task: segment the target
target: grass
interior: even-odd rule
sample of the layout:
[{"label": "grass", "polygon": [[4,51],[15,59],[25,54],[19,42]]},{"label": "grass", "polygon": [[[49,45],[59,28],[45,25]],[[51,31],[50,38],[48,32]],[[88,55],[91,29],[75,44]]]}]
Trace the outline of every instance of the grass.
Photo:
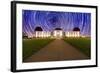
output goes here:
[{"label": "grass", "polygon": [[70,44],[82,52],[89,57],[91,57],[91,42],[90,38],[64,38],[64,41]]},{"label": "grass", "polygon": [[23,60],[27,58],[35,53],[48,44],[55,39],[51,39],[47,38],[45,39],[23,39]]}]

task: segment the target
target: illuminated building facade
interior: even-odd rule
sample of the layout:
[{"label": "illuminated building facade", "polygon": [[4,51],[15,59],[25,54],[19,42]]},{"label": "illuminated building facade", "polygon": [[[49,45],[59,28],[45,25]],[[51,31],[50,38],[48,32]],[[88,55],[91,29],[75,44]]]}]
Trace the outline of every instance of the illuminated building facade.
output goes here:
[{"label": "illuminated building facade", "polygon": [[80,37],[80,29],[76,27],[76,28],[73,29],[73,31],[68,31],[64,32],[61,28],[56,28],[53,32],[47,31],[43,31],[41,27],[37,27],[36,26],[35,31],[31,37],[29,35],[28,38],[45,38],[50,37],[57,38],[70,37]]}]

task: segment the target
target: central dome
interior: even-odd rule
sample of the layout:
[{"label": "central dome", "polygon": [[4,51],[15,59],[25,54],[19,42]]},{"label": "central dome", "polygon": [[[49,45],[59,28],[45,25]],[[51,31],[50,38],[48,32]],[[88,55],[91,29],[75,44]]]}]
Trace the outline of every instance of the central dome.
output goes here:
[{"label": "central dome", "polygon": [[35,31],[43,31],[41,27],[37,27],[36,26]]},{"label": "central dome", "polygon": [[60,28],[55,28],[55,30],[63,30]]}]

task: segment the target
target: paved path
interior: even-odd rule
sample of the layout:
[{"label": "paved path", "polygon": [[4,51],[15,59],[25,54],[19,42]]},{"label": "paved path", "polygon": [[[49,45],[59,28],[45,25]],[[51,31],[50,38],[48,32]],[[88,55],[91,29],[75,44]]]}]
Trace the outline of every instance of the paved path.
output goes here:
[{"label": "paved path", "polygon": [[26,58],[25,62],[32,62],[47,61],[54,61],[69,60],[78,60],[83,59],[87,59],[89,58],[75,48],[69,44],[60,39],[56,39],[58,40],[55,40],[43,48],[38,52],[27,59]]}]

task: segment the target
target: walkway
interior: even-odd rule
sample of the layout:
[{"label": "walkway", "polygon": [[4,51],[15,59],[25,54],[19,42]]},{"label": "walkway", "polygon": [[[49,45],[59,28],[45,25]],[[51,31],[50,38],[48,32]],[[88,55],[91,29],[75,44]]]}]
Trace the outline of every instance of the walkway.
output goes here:
[{"label": "walkway", "polygon": [[87,59],[89,58],[75,48],[69,44],[60,39],[57,39],[55,40],[43,48],[38,52],[27,59],[26,58],[25,62],[32,62],[47,61],[54,61],[69,60],[78,60],[83,59]]}]

